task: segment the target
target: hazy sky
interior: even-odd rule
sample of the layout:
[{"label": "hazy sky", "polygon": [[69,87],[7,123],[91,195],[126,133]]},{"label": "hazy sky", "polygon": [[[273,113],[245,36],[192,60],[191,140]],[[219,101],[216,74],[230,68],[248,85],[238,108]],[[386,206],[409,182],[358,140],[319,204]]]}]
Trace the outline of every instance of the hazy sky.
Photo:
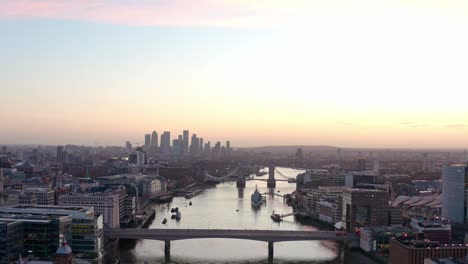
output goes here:
[{"label": "hazy sky", "polygon": [[173,137],[186,128],[212,141],[231,139],[233,146],[282,145],[288,144],[331,145],[346,147],[467,147],[468,140],[468,1],[432,0],[325,0],[23,0],[0,0],[0,143],[82,144],[93,145],[122,144],[127,140],[141,143],[145,132],[170,130]]}]

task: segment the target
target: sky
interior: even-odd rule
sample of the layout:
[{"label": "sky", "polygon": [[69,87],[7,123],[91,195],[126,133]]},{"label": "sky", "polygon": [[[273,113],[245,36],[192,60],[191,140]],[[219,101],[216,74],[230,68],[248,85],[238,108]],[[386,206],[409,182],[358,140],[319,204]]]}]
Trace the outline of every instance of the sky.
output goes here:
[{"label": "sky", "polygon": [[464,148],[468,143],[468,0],[326,0],[56,0],[0,0],[0,144],[53,144],[122,145],[128,140],[142,145],[144,133],[170,131],[173,138],[187,129],[212,142],[230,140],[233,147],[273,145],[330,145],[343,147],[422,148]]}]

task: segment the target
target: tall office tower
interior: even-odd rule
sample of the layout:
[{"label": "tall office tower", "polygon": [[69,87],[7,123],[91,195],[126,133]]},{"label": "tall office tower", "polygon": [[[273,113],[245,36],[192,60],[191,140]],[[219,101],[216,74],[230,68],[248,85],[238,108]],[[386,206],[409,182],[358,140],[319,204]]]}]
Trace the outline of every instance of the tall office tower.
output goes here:
[{"label": "tall office tower", "polygon": [[422,170],[425,172],[429,171],[428,170],[429,165],[428,160],[428,153],[426,152],[422,154],[423,156],[423,163]]},{"label": "tall office tower", "polygon": [[58,146],[56,152],[56,161],[59,163],[63,163],[64,161],[65,156],[64,147],[62,146]]},{"label": "tall office tower", "polygon": [[375,160],[373,164],[373,171],[376,175],[380,175],[380,162],[377,160]]},{"label": "tall office tower", "polygon": [[2,146],[2,153],[5,154],[7,153],[7,146]]},{"label": "tall office tower", "polygon": [[156,131],[153,131],[151,135],[151,146],[153,149],[158,147],[158,135]]},{"label": "tall office tower", "polygon": [[226,150],[229,152],[231,150],[230,141],[226,141]]},{"label": "tall office tower", "polygon": [[454,165],[450,166],[446,166],[443,168],[442,179],[442,217],[447,219],[455,223],[460,223],[464,224],[468,223],[467,218],[468,218],[467,201],[468,203],[467,195],[468,173],[468,167],[465,165]]},{"label": "tall office tower", "polygon": [[170,155],[171,153],[171,149],[170,132],[166,131],[165,130],[161,136],[161,150],[164,155]]},{"label": "tall office tower", "polygon": [[337,158],[340,168],[342,165],[342,150],[343,149],[339,148],[337,150]]},{"label": "tall office tower", "polygon": [[146,153],[142,150],[141,149],[136,151],[136,161],[137,159],[136,164],[139,165],[145,165],[146,163]]},{"label": "tall office tower", "polygon": [[296,152],[296,159],[299,160],[303,160],[303,152],[302,148],[298,148]]},{"label": "tall office tower", "polygon": [[182,152],[181,151],[181,143],[182,143],[179,139],[175,139],[172,141],[173,143],[172,145],[173,155],[180,156]]},{"label": "tall office tower", "polygon": [[151,142],[151,135],[149,134],[145,134],[145,142],[144,147],[147,149],[149,149]]},{"label": "tall office tower", "polygon": [[211,152],[211,144],[209,140],[206,144],[205,142],[204,151],[204,152],[208,154],[209,153]]},{"label": "tall office tower", "polygon": [[357,164],[357,171],[365,171],[366,169],[366,163],[365,159],[358,159]]},{"label": "tall office tower", "polygon": [[214,147],[212,151],[212,153],[214,156],[218,156],[220,154],[221,150],[221,142],[217,142]]},{"label": "tall office tower", "polygon": [[183,130],[183,145],[184,153],[188,153],[189,149],[189,131],[187,130]]},{"label": "tall office tower", "polygon": [[199,150],[199,139],[198,139],[196,134],[193,134],[191,138],[190,153],[193,154],[197,154]]},{"label": "tall office tower", "polygon": [[203,138],[199,138],[199,152],[202,153],[203,151],[204,145],[203,140],[204,142]]},{"label": "tall office tower", "polygon": [[131,151],[132,149],[132,145],[129,140],[128,142],[127,140],[125,147],[125,148],[127,151]]}]

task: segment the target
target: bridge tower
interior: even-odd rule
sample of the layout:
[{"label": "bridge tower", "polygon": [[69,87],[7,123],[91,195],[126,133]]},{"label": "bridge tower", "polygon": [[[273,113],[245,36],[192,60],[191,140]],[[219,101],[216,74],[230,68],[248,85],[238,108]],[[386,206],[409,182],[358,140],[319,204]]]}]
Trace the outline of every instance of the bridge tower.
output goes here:
[{"label": "bridge tower", "polygon": [[276,188],[275,171],[275,167],[272,163],[269,167],[269,177],[267,181],[267,187],[270,188]]},{"label": "bridge tower", "polygon": [[236,184],[237,188],[245,188],[246,184],[246,180],[244,176],[242,175],[242,171],[240,167],[239,167],[237,172],[238,176]]}]

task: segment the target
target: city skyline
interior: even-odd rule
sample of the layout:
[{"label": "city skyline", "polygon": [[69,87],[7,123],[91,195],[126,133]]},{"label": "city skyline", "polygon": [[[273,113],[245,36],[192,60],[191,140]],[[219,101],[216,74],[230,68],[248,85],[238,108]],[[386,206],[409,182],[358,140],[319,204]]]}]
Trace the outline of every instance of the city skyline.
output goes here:
[{"label": "city skyline", "polygon": [[188,127],[208,138],[235,142],[236,147],[275,145],[329,145],[343,147],[412,148],[464,148],[468,133],[466,98],[468,81],[465,77],[468,58],[468,37],[462,33],[468,26],[468,4],[462,1],[407,1],[403,3],[335,0],[322,3],[311,1],[216,1],[204,0],[195,5],[185,1],[132,1],[131,5],[122,1],[6,0],[0,4],[0,34],[8,36],[0,45],[0,56],[5,59],[0,68],[3,101],[0,106],[2,127],[0,137],[3,144],[50,144],[121,145],[126,141],[141,141],[139,134],[151,133],[153,125],[172,131],[181,131]]}]

